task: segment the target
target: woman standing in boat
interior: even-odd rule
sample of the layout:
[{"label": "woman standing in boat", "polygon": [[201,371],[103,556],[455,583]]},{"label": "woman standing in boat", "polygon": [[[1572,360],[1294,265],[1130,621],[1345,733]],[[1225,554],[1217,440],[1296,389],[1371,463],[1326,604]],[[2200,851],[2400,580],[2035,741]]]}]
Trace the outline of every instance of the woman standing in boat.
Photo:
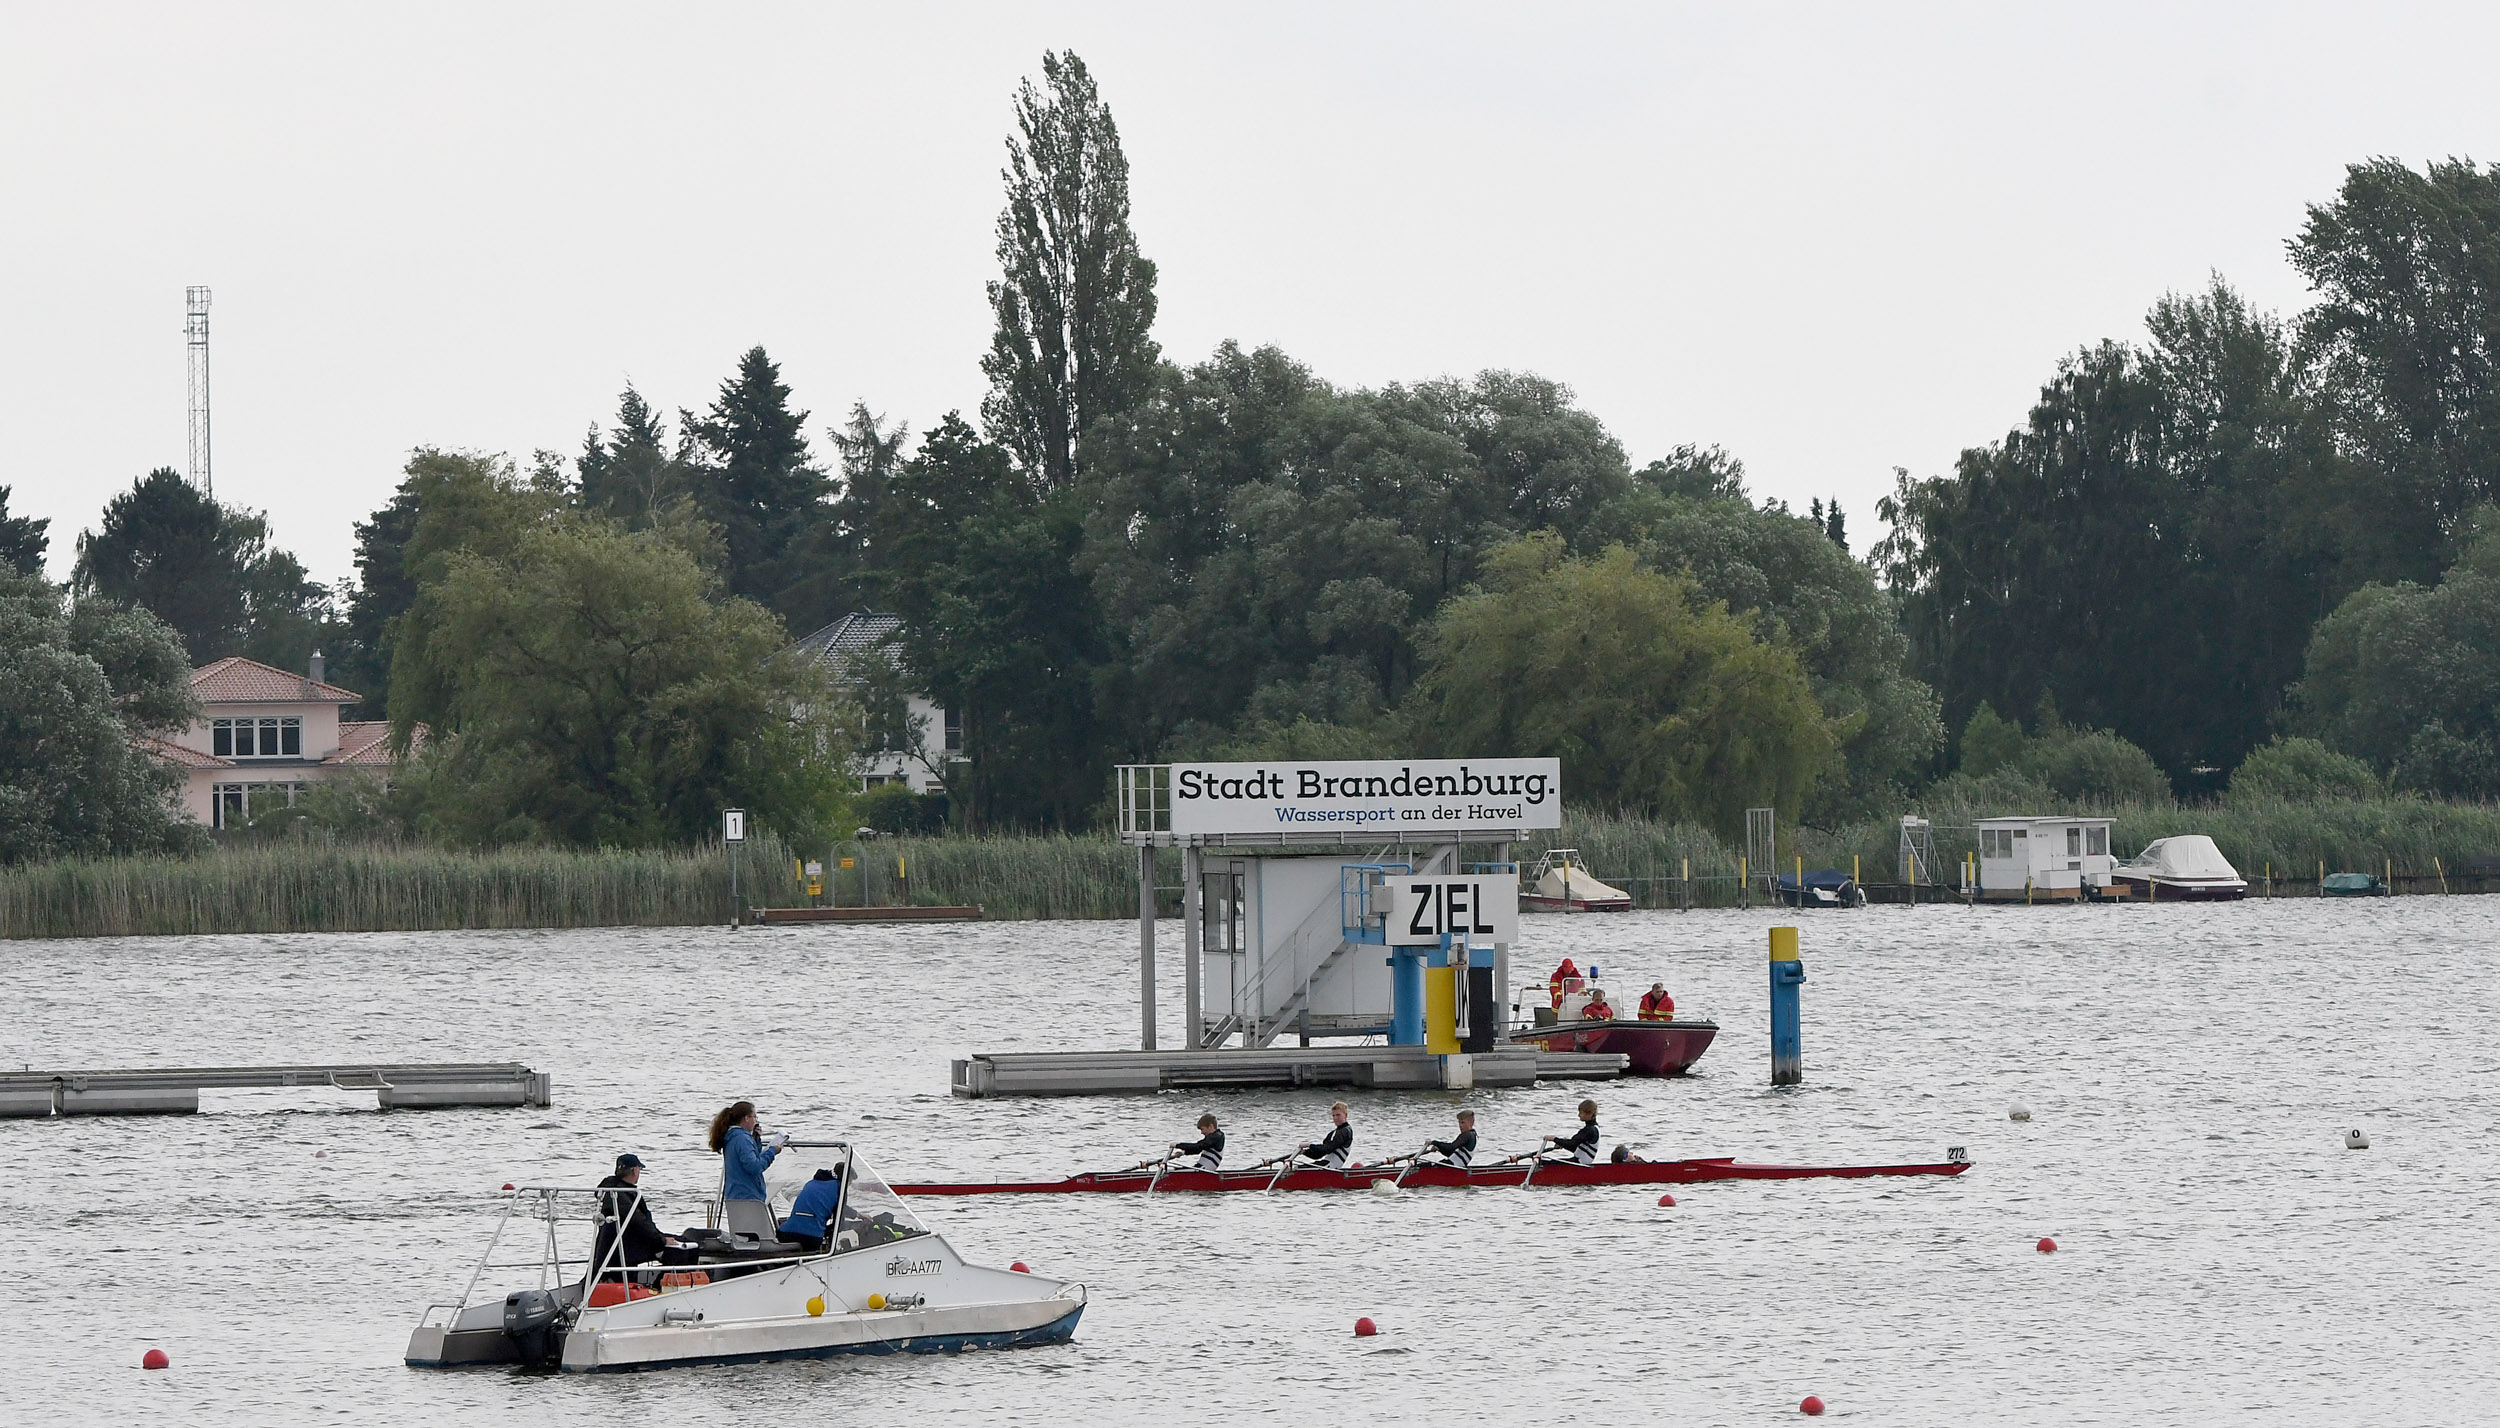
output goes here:
[{"label": "woman standing in boat", "polygon": [[1340,1101],[1331,1106],[1333,1128],[1321,1141],[1302,1147],[1298,1154],[1327,1168],[1341,1170],[1347,1166],[1354,1138],[1347,1103]]},{"label": "woman standing in boat", "polygon": [[1578,1113],[1582,1123],[1577,1131],[1566,1137],[1544,1136],[1544,1144],[1560,1151],[1569,1152],[1578,1165],[1591,1165],[1596,1163],[1600,1133],[1597,1118],[1597,1106],[1594,1100],[1584,1100],[1579,1104]]},{"label": "woman standing in boat", "polygon": [[707,1136],[710,1148],[724,1156],[723,1192],[726,1227],[730,1233],[765,1240],[777,1238],[767,1198],[764,1174],[780,1151],[783,1137],[777,1136],[767,1146],[753,1102],[742,1099],[719,1112],[713,1119]]},{"label": "woman standing in boat", "polygon": [[1201,1137],[1197,1141],[1174,1143],[1171,1154],[1182,1156],[1195,1155],[1199,1158],[1195,1168],[1204,1171],[1220,1171],[1225,1143],[1225,1137],[1213,1113],[1205,1113],[1196,1122]]}]

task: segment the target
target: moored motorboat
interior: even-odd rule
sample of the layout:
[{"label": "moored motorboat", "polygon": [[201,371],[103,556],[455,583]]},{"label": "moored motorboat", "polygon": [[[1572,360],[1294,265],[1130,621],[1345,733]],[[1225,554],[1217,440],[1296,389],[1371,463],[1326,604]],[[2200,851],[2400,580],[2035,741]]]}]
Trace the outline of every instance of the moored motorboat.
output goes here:
[{"label": "moored motorboat", "polygon": [[1630,910],[1633,901],[1628,893],[1595,879],[1579,861],[1576,848],[1549,849],[1532,868],[1519,893],[1519,907],[1522,912],[1562,913]]},{"label": "moored motorboat", "polygon": [[1710,1048],[1719,1028],[1715,1022],[1704,1020],[1637,1020],[1609,1019],[1598,1021],[1577,1020],[1515,1030],[1509,1038],[1514,1044],[1531,1045],[1546,1051],[1626,1055],[1626,1075],[1659,1077],[1682,1075]]},{"label": "moored motorboat", "polygon": [[1864,907],[1867,902],[1866,894],[1857,882],[1847,874],[1836,869],[1820,869],[1803,872],[1802,877],[1795,873],[1781,874],[1774,879],[1774,891],[1781,904],[1803,908],[1841,908]]},{"label": "moored motorboat", "polygon": [[2247,883],[2207,835],[2187,834],[2153,840],[2134,858],[2115,865],[2110,881],[2155,902],[2182,900],[2237,900],[2246,897]]},{"label": "moored motorboat", "polygon": [[[722,1233],[716,1201],[707,1226],[680,1234],[693,1250],[665,1266],[621,1264],[618,1236],[600,1230],[631,1210],[639,1191],[533,1186],[512,1191],[504,1217],[458,1300],[427,1305],[405,1351],[408,1365],[434,1367],[492,1363],[543,1363],[584,1372],[874,1353],[929,1353],[1067,1342],[1087,1302],[1082,1284],[966,1262],[947,1241],[919,1224],[890,1189],[840,1142],[791,1142],[795,1148],[824,1150],[841,1168],[841,1192],[823,1245]],[[517,1289],[503,1274],[532,1281]]]},{"label": "moored motorboat", "polygon": [[901,1182],[892,1187],[905,1196],[955,1196],[1009,1194],[1366,1190],[1377,1181],[1393,1181],[1405,1188],[1540,1188],[1707,1183],[1729,1181],[1958,1175],[1970,1168],[1967,1160],[1885,1165],[1807,1166],[1748,1163],[1726,1157],[1656,1161],[1602,1161],[1587,1165],[1552,1159],[1479,1164],[1463,1168],[1437,1164],[1358,1166],[1340,1170],[1316,1167],[1214,1171],[1140,1169],[1075,1175],[1059,1181]]}]

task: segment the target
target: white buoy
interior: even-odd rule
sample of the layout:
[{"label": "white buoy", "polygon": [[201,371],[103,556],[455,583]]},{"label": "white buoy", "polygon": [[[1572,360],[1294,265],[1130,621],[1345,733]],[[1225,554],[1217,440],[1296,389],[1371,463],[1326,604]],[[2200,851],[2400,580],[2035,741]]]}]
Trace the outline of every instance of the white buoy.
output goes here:
[{"label": "white buoy", "polygon": [[2032,1118],[2032,1113],[2028,1107],[2018,1102],[2011,1106],[2009,1110],[2009,1119],[2016,1122],[2029,1122]]},{"label": "white buoy", "polygon": [[1395,1197],[1402,1193],[1401,1187],[1392,1179],[1374,1179],[1369,1186],[1373,1194],[1383,1197]]},{"label": "white buoy", "polygon": [[2370,1141],[2367,1135],[2359,1128],[2348,1129],[2344,1139],[2346,1147],[2350,1150],[2364,1150],[2370,1148]]}]

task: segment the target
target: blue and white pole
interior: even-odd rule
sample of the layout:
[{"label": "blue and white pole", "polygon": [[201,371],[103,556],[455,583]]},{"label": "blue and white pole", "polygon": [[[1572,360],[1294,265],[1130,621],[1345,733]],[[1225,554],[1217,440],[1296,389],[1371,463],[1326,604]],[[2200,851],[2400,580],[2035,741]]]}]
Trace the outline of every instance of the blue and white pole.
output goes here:
[{"label": "blue and white pole", "polygon": [[1392,1018],[1390,1044],[1400,1046],[1421,1046],[1425,1044],[1426,956],[1435,949],[1419,946],[1397,946],[1389,949],[1392,978]]},{"label": "blue and white pole", "polygon": [[1802,1082],[1801,1010],[1799,989],[1806,977],[1800,957],[1797,927],[1771,927],[1769,947],[1769,985],[1772,1035],[1772,1085],[1792,1085]]}]

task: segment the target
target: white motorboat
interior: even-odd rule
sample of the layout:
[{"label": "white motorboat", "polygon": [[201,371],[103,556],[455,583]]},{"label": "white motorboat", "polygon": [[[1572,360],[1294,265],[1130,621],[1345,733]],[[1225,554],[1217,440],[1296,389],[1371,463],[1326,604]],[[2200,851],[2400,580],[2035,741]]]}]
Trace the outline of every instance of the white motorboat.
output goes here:
[{"label": "white motorboat", "polygon": [[680,1234],[693,1248],[680,1264],[624,1266],[614,1225],[632,1212],[641,1192],[532,1185],[511,1191],[503,1218],[458,1301],[428,1305],[409,1341],[405,1361],[412,1366],[535,1363],[580,1372],[861,1354],[924,1353],[1062,1343],[1071,1340],[1087,1299],[1082,1284],[971,1263],[914,1218],[888,1187],[841,1142],[789,1142],[791,1150],[823,1150],[826,1167],[840,1166],[841,1193],[824,1246],[726,1233],[717,1198],[708,1205],[707,1226]]},{"label": "white motorboat", "polygon": [[2134,858],[2115,866],[2110,880],[2135,894],[2157,901],[2202,900],[2236,900],[2246,897],[2247,883],[2207,835],[2188,834],[2153,840]]},{"label": "white motorboat", "polygon": [[1561,913],[1629,910],[1633,901],[1628,893],[1599,881],[1579,862],[1576,848],[1557,848],[1547,851],[1532,868],[1520,894],[1520,911]]}]

